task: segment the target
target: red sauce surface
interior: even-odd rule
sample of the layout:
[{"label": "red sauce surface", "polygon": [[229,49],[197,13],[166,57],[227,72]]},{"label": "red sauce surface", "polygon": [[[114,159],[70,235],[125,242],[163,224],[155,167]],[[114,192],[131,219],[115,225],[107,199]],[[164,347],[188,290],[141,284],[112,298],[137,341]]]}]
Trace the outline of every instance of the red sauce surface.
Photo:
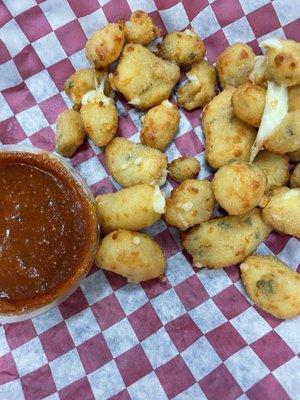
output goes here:
[{"label": "red sauce surface", "polygon": [[96,221],[91,204],[84,194],[82,189],[59,163],[45,154],[15,153],[8,153],[2,152],[0,158],[0,301],[18,301],[32,298],[49,293],[71,277],[84,263],[91,246],[91,241],[95,241]]}]

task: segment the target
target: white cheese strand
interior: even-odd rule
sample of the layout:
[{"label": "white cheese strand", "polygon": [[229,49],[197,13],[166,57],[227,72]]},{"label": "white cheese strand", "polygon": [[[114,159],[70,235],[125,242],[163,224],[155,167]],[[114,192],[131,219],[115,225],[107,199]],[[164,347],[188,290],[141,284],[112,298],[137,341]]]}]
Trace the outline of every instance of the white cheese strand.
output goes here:
[{"label": "white cheese strand", "polygon": [[189,71],[189,72],[186,73],[186,75],[189,81],[193,84],[199,85],[200,84],[199,77],[198,79],[197,75],[194,74]]},{"label": "white cheese strand", "polygon": [[108,75],[107,73],[104,73],[100,83],[98,87],[94,90],[91,90],[84,94],[82,98],[82,105],[86,105],[90,102],[102,102],[105,106],[109,105],[112,101],[112,99],[104,94],[104,89],[105,85]]},{"label": "white cheese strand", "polygon": [[152,202],[153,210],[156,212],[160,214],[163,214],[165,211],[165,198],[160,190],[159,186],[157,185],[156,185],[154,190],[153,199],[153,204]]},{"label": "white cheese strand", "polygon": [[252,146],[251,153],[250,161],[252,162],[262,147],[267,138],[273,133],[274,129],[278,127],[281,122],[288,112],[288,91],[285,86],[279,85],[272,81],[268,81],[268,86],[266,96],[266,101],[264,110],[260,125],[256,139],[254,145]]}]

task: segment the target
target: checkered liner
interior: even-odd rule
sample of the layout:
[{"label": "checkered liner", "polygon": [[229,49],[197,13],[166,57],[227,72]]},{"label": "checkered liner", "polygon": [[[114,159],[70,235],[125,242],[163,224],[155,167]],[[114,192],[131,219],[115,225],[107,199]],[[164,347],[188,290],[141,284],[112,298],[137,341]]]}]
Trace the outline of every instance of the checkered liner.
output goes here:
[{"label": "checkered liner", "polygon": [[[78,290],[63,304],[43,315],[22,323],[0,326],[0,400],[75,399],[155,400],[250,399],[300,399],[300,318],[284,322],[271,317],[254,306],[243,290],[237,266],[215,271],[194,269],[180,249],[177,231],[161,221],[147,230],[162,246],[168,258],[167,284],[156,281],[135,285],[116,275],[93,268]],[[54,147],[54,125],[58,113],[72,105],[63,91],[63,82],[74,70],[88,65],[83,50],[87,37],[106,23],[129,15],[134,9],[144,9],[166,31],[183,29],[191,25],[205,42],[209,60],[213,62],[225,47],[238,41],[247,42],[259,54],[258,41],[275,34],[300,41],[300,0],[238,0],[85,0],[1,0],[0,5],[0,137],[2,144],[18,143],[31,144],[52,151]],[[200,178],[209,177],[211,172],[204,159],[203,135],[199,123],[199,109],[192,112],[181,111],[180,131],[166,153],[171,160],[182,154],[197,156],[202,166]],[[104,167],[102,150],[87,142],[71,160],[95,194],[116,190],[117,186]],[[260,253],[277,255],[295,270],[299,270],[300,246],[296,239],[272,233],[259,248]],[[137,142],[141,113],[119,100],[119,134]],[[169,193],[172,187],[168,182],[164,190]]]}]

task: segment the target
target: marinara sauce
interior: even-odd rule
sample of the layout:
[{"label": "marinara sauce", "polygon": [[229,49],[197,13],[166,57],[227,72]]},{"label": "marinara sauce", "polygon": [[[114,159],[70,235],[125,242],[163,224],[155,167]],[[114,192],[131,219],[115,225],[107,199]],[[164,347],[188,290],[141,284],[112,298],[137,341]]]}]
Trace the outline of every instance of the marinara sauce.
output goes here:
[{"label": "marinara sauce", "polygon": [[94,204],[90,201],[80,184],[73,178],[62,164],[53,157],[44,152],[40,154],[16,152],[0,152],[0,312],[16,312],[39,307],[52,301],[71,286],[91,265],[97,241],[97,218]]}]

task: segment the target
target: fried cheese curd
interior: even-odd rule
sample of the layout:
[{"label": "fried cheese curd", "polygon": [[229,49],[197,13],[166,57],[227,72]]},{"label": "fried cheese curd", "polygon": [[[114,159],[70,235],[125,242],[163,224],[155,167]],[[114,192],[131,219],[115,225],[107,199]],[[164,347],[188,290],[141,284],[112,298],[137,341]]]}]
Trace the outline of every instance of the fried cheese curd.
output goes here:
[{"label": "fried cheese curd", "polygon": [[142,184],[120,190],[118,192],[100,195],[96,196],[96,201],[99,213],[101,230],[104,235],[116,230],[122,229],[136,231],[143,229],[152,225],[159,220],[161,216],[165,211],[165,199],[158,186],[154,187],[148,184]]},{"label": "fried cheese curd", "polygon": [[85,52],[87,58],[90,62],[94,66],[99,69],[107,67],[112,63],[118,59],[121,53],[124,43],[125,39],[124,28],[124,22],[116,22],[114,23],[110,23],[105,26],[101,29],[93,33],[86,43]]},{"label": "fried cheese curd", "polygon": [[273,186],[280,187],[286,185],[289,179],[289,159],[287,155],[274,153],[264,150],[259,152],[252,164],[256,166],[264,172],[267,178],[267,182],[266,191],[269,191]]},{"label": "fried cheese curd", "polygon": [[201,61],[204,57],[206,53],[206,50],[203,42],[193,29],[187,29],[183,32],[175,31],[167,34],[164,38],[161,44],[158,45],[158,55],[162,58],[166,60],[171,61],[175,63],[181,67],[195,63]]},{"label": "fried cheese curd", "polygon": [[269,200],[264,208],[263,207],[262,213],[264,221],[271,226],[277,231],[289,235],[300,238],[300,188],[295,188],[282,187],[280,188],[274,188],[269,194]]},{"label": "fried cheese curd", "polygon": [[259,204],[265,192],[267,182],[267,178],[263,171],[258,167],[248,162],[236,161],[221,167],[216,173],[212,182],[212,188],[216,199],[220,206],[224,209],[231,215],[242,215],[254,208]]},{"label": "fried cheese curd", "polygon": [[194,157],[179,157],[168,164],[169,177],[177,183],[181,183],[189,179],[193,179],[197,177],[200,171],[200,162]]},{"label": "fried cheese curd", "polygon": [[129,43],[124,46],[116,71],[110,74],[109,77],[112,88],[122,93],[130,104],[139,109],[148,109],[157,105],[170,97],[173,88],[179,79],[180,75],[179,67],[173,63],[163,60],[155,55],[149,50],[141,45]]},{"label": "fried cheese curd", "polygon": [[274,80],[278,84],[288,86],[300,85],[300,43],[290,40],[281,39],[273,37],[266,40],[260,43],[260,47],[267,48],[265,62],[265,73],[268,80]]},{"label": "fried cheese curd", "polygon": [[[73,103],[78,106],[81,106],[82,97],[89,91],[96,89],[107,72],[106,70],[99,71],[91,67],[87,68],[80,69],[76,71],[66,80],[64,85],[64,89],[66,93]],[[109,86],[107,81],[104,90],[105,94],[109,96]]]},{"label": "fried cheese curd", "polygon": [[161,30],[153,21],[147,13],[141,10],[136,10],[138,11],[133,12],[130,18],[130,20],[125,22],[125,41],[128,42],[139,44],[146,46],[153,40],[159,36],[161,32]]},{"label": "fried cheese curd", "polygon": [[104,93],[105,80],[105,76],[96,90],[91,90],[84,95],[82,99],[82,106],[80,111],[85,131],[95,145],[100,147],[105,146],[110,142],[115,135],[118,127],[118,113],[114,101],[111,97],[107,97]]},{"label": "fried cheese curd", "polygon": [[283,262],[276,257],[263,255],[254,254],[246,258],[244,262],[240,265],[242,281],[249,296],[258,306],[275,317],[282,319],[290,319],[295,317],[300,314],[300,275],[289,268],[287,264]]},{"label": "fried cheese curd", "polygon": [[255,128],[247,124],[238,118],[234,116],[231,101],[235,88],[231,87],[224,90],[212,99],[212,101],[204,108],[202,120],[202,125],[206,141],[206,147],[205,152],[206,158],[212,168],[218,168],[232,161],[237,160],[249,161],[251,148],[255,140],[256,134]]},{"label": "fried cheese curd", "polygon": [[227,216],[219,218],[211,219],[193,227],[181,234],[181,240],[183,248],[193,257],[193,264],[198,267],[205,267],[213,269],[226,267],[241,262],[256,249],[259,244],[267,238],[272,228],[263,221],[260,210],[256,208],[246,214],[241,216]]},{"label": "fried cheese curd", "polygon": [[86,135],[83,124],[81,116],[79,112],[74,110],[66,110],[59,114],[57,121],[57,128],[55,142],[55,150],[62,155],[66,157],[70,157],[74,154],[77,149],[83,142]]},{"label": "fried cheese curd", "polygon": [[264,142],[264,147],[268,150],[272,152],[281,154],[297,150],[300,146],[300,109],[289,113],[283,118],[281,122],[268,137]]},{"label": "fried cheese curd", "polygon": [[235,116],[252,126],[259,127],[264,110],[265,107],[266,89],[257,85],[246,82],[238,87],[233,94],[232,98],[232,102],[233,112]]},{"label": "fried cheese curd", "polygon": [[300,110],[300,83],[299,85],[293,86],[288,88],[288,102],[289,112],[297,110]]},{"label": "fried cheese curd", "polygon": [[109,235],[104,237],[96,253],[96,264],[101,268],[118,274],[126,278],[130,282],[136,283],[164,276],[166,264],[166,259],[160,247],[152,238],[145,234],[124,230],[112,231]]},{"label": "fried cheese curd", "polygon": [[112,140],[105,150],[105,160],[110,173],[117,182],[124,187],[134,186],[140,184],[147,183],[153,186],[158,185],[162,185],[165,183],[167,176],[167,157],[160,151],[141,144],[136,144],[124,138],[117,137]]},{"label": "fried cheese curd", "polygon": [[209,219],[212,213],[215,203],[215,199],[211,187],[211,183],[207,180],[199,180],[191,179],[183,182],[171,192],[171,196],[166,200],[166,211],[164,215],[164,219],[168,224],[176,227],[181,230],[185,230],[193,226]]},{"label": "fried cheese curd", "polygon": [[179,106],[184,108],[188,110],[192,110],[198,107],[203,107],[211,101],[216,94],[216,80],[217,76],[216,71],[213,65],[204,60],[203,60],[198,63],[193,65],[191,69],[186,74],[188,82],[179,89],[177,93],[177,99]]},{"label": "fried cheese curd", "polygon": [[165,100],[159,105],[154,107],[147,111],[147,112],[142,119],[142,129],[140,133],[140,137],[141,143],[161,151],[165,150],[174,137],[178,129],[180,120],[180,115],[177,107],[167,100]]},{"label": "fried cheese curd", "polygon": [[300,163],[298,163],[291,175],[290,180],[290,184],[291,188],[300,188]]},{"label": "fried cheese curd", "polygon": [[255,55],[251,47],[245,44],[241,43],[236,43],[231,46],[225,49],[218,57],[216,63],[216,67],[221,86],[223,89],[229,86],[237,87],[248,80],[250,74],[254,67],[255,59]]}]

